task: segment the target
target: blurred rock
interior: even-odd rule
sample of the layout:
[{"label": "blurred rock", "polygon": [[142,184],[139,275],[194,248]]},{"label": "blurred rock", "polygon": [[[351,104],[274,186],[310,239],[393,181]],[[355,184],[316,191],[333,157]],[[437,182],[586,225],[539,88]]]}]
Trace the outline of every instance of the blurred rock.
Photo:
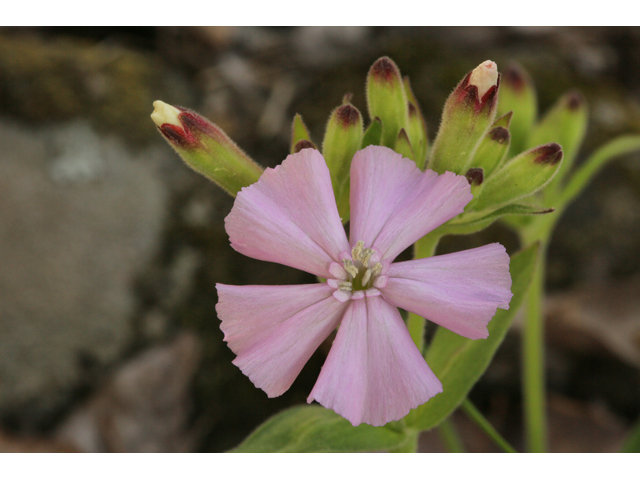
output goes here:
[{"label": "blurred rock", "polygon": [[586,285],[548,298],[546,309],[549,341],[577,353],[594,352],[604,349],[631,365],[640,368],[640,277],[608,284]]},{"label": "blurred rock", "polygon": [[32,407],[40,412],[56,408],[65,392],[77,385],[83,374],[83,364],[106,365],[116,360],[131,337],[131,318],[136,306],[132,283],[157,251],[166,209],[166,193],[157,171],[157,158],[148,150],[136,157],[118,140],[98,137],[87,125],[78,122],[44,129],[31,130],[3,120],[0,125],[0,260],[0,411],[22,408],[25,402],[33,402]]},{"label": "blurred rock", "polygon": [[193,449],[196,438],[195,431],[189,427],[192,404],[190,388],[199,360],[199,347],[197,339],[191,334],[184,333],[168,345],[152,348],[133,359],[114,374],[89,402],[69,417],[58,429],[55,436],[58,441],[73,445],[78,450],[86,452],[185,452]]}]

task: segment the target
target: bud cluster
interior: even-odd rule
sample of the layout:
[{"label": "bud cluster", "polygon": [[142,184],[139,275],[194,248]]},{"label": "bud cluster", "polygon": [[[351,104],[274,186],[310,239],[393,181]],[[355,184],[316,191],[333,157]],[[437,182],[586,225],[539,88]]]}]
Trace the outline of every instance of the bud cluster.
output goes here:
[{"label": "bud cluster", "polygon": [[[548,213],[552,208],[516,203],[535,194],[544,187],[559,188],[574,159],[585,132],[587,115],[584,99],[577,93],[566,94],[545,117],[536,124],[536,95],[531,80],[522,67],[510,64],[501,76],[495,63],[488,59],[466,74],[446,100],[439,129],[430,148],[426,123],[407,77],[403,78],[397,65],[388,57],[382,57],[371,66],[366,81],[366,100],[370,120],[367,126],[361,113],[351,102],[352,95],[348,93],[330,115],[322,143],[314,142],[301,116],[296,114],[292,123],[290,153],[296,153],[306,148],[321,149],[329,169],[340,215],[345,223],[349,218],[349,175],[351,160],[357,151],[370,145],[386,146],[411,159],[422,169],[432,169],[439,173],[450,171],[467,177],[474,198],[467,206],[465,212],[447,223],[455,234],[479,230],[503,215]],[[256,182],[263,171],[221,129],[194,112],[157,101],[152,118],[163,136],[189,165],[234,195],[243,187]],[[549,203],[543,194],[536,194],[537,203]]]}]

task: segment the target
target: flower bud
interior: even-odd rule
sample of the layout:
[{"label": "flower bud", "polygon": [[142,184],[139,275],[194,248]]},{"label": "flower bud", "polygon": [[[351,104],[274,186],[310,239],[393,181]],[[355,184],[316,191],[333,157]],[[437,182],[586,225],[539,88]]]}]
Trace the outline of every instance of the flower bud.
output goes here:
[{"label": "flower bud", "polygon": [[481,195],[474,206],[476,210],[493,209],[512,202],[524,197],[531,195],[550,182],[557,173],[561,166],[563,155],[562,147],[556,143],[551,143],[539,146],[523,153],[510,160],[485,180]]},{"label": "flower bud", "polygon": [[322,152],[330,172],[334,191],[338,205],[340,215],[344,222],[349,216],[349,176],[351,161],[355,153],[360,149],[363,136],[363,119],[357,108],[350,104],[345,104],[335,109],[329,119],[322,147]]},{"label": "flower bud", "polygon": [[562,145],[564,153],[563,167],[554,182],[559,182],[570,171],[587,130],[588,112],[586,101],[582,95],[575,90],[562,96],[551,109],[533,129],[529,139],[529,144],[556,142]]},{"label": "flower bud", "polygon": [[[293,121],[292,126],[292,137],[290,153],[297,153],[295,150],[299,143],[303,140],[308,142],[311,146],[310,148],[316,148],[314,144],[311,141],[309,132],[307,128],[302,119],[301,115],[296,114]],[[303,146],[299,149],[305,148],[309,148]]]},{"label": "flower bud", "polygon": [[458,174],[464,174],[468,169],[475,152],[479,144],[492,124],[497,110],[497,94],[500,82],[500,76],[495,63],[488,60],[466,75],[446,101],[443,113],[442,120],[432,151],[428,167],[440,173],[451,171]]},{"label": "flower bud", "polygon": [[414,154],[416,163],[419,168],[424,169],[425,167],[428,144],[427,127],[420,108],[411,88],[408,76],[404,78],[404,84],[405,90],[408,100],[408,115],[407,132]]},{"label": "flower bud", "polygon": [[374,63],[370,69],[367,79],[367,100],[370,118],[379,117],[383,125],[382,140],[381,144],[390,148],[394,147],[400,128],[407,128],[408,116],[408,103],[399,69],[389,57],[382,57]]},{"label": "flower bud", "polygon": [[485,136],[478,147],[472,163],[474,167],[478,167],[483,169],[485,177],[489,177],[501,164],[506,157],[510,143],[510,134],[508,129],[502,126],[494,126]]},{"label": "flower bud", "polygon": [[221,129],[198,114],[185,108],[172,106],[160,101],[154,101],[155,111],[150,115],[163,136],[186,163],[190,167],[213,181],[234,197],[240,189],[256,182],[264,170],[246,155]]},{"label": "flower bud", "polygon": [[510,151],[514,154],[520,153],[530,145],[538,145],[545,142],[537,142],[532,144],[529,140],[529,136],[537,115],[537,100],[535,88],[531,79],[527,72],[518,63],[510,63],[502,74],[502,81],[499,94],[498,115],[502,115],[510,111],[513,111],[513,118],[509,129],[512,137]]}]

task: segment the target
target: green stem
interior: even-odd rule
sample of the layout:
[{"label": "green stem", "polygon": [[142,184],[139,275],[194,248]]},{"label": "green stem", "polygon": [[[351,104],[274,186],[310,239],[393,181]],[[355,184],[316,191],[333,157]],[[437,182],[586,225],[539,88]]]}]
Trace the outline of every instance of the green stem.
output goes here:
[{"label": "green stem", "polygon": [[438,428],[438,432],[448,451],[452,453],[465,453],[466,450],[456,430],[454,425],[449,417],[440,424]]},{"label": "green stem", "polygon": [[[431,232],[416,242],[414,248],[414,258],[416,259],[429,257],[434,255],[437,246],[441,237],[442,236],[438,233]],[[420,352],[424,353],[424,343],[425,319],[413,313],[409,313],[407,321],[407,327],[412,339],[417,346]]]},{"label": "green stem", "polygon": [[506,453],[518,453],[497,431],[490,423],[473,404],[468,398],[463,401],[461,406],[463,411]]},{"label": "green stem", "polygon": [[540,256],[526,300],[526,317],[523,334],[523,382],[525,427],[527,442],[527,448],[529,452],[546,452],[548,444],[547,437],[547,421],[545,399],[544,344],[544,321],[542,308],[544,297],[544,282],[547,241],[541,243]]}]

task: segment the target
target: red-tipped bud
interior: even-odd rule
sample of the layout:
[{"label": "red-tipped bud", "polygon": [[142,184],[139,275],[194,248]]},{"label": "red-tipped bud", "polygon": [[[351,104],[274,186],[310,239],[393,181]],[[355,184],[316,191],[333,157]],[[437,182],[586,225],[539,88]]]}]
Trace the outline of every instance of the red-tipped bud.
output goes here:
[{"label": "red-tipped bud", "polygon": [[150,116],[163,136],[189,166],[216,183],[233,196],[242,188],[256,182],[262,173],[262,168],[254,162],[218,127],[193,111],[180,107],[175,107],[160,101],[154,101],[155,110]]},{"label": "red-tipped bud", "polygon": [[438,172],[451,171],[458,174],[464,174],[470,166],[475,152],[494,120],[497,109],[497,99],[500,80],[496,64],[488,59],[466,75],[448,98],[444,108],[442,120],[428,166]]},{"label": "red-tipped bud", "polygon": [[465,175],[467,180],[471,186],[478,186],[482,184],[484,179],[483,170],[482,168],[470,168]]}]

